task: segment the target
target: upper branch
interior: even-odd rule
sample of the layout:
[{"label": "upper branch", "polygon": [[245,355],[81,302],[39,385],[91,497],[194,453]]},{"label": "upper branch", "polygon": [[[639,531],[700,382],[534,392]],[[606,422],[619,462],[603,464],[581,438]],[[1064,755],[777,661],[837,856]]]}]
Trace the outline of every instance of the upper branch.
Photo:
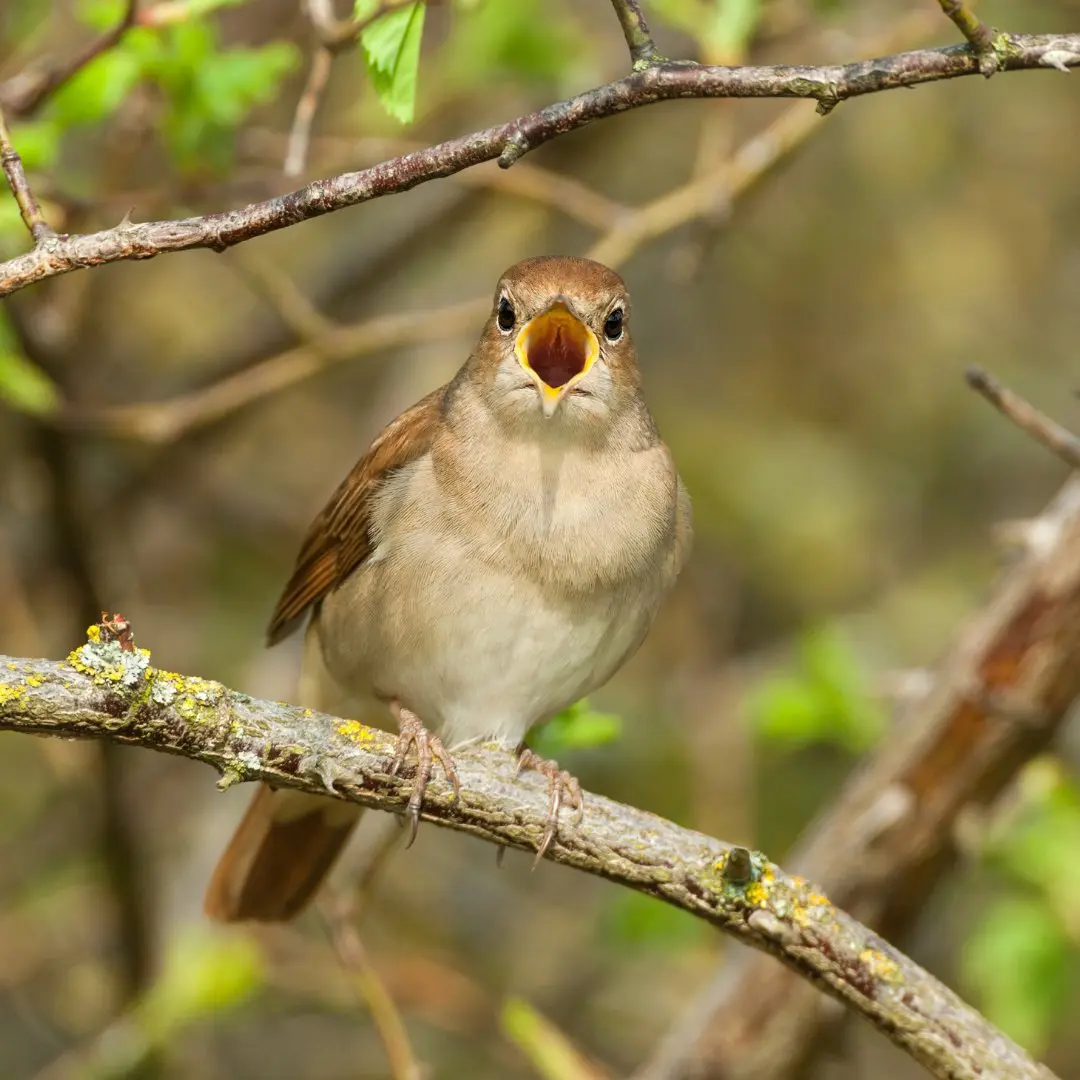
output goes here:
[{"label": "upper branch", "polygon": [[[871,1022],[936,1076],[960,1080],[1053,1080],[1051,1075],[929,974],[839,909],[804,879],[789,876],[758,853],[732,847],[639,810],[589,794],[582,826],[562,825],[547,857],[661,899],[772,955]],[[381,810],[403,811],[410,795],[410,779],[388,776],[386,768],[394,753],[394,739],[387,733],[290,705],[256,700],[216,683],[152,669],[147,651],[134,648],[129,624],[119,616],[91,629],[90,640],[62,662],[0,658],[0,729],[65,737],[110,739],[209,763],[224,775],[220,786],[256,779],[339,798]],[[463,791],[456,803],[446,782],[433,780],[423,805],[423,819],[502,845],[534,850],[547,816],[542,783],[513,779],[511,756],[489,747],[471,747],[454,755]]]},{"label": "upper branch", "polygon": [[[496,158],[507,167],[529,151],[558,136],[615,113],[677,98],[778,97],[815,99],[824,113],[845,98],[978,73],[979,60],[966,45],[901,53],[884,58],[834,66],[714,67],[659,62],[628,76],[512,121],[395,158],[371,168],[314,182],[291,193],[231,211],[177,220],[121,225],[99,233],[51,238],[33,251],[0,264],[0,297],[43,279],[90,266],[196,248],[223,250],[245,240],[350,206],[410,188]],[[1080,35],[1004,35],[998,37],[1005,70],[1080,66]]]}]

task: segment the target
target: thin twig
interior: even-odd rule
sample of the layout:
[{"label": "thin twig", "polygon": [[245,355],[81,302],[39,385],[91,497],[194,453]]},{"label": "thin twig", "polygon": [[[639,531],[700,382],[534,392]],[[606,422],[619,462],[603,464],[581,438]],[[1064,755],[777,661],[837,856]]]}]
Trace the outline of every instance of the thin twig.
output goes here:
[{"label": "thin twig", "polygon": [[987,79],[1000,70],[1001,62],[997,52],[997,32],[981,21],[963,0],[939,0],[940,7],[958,28],[973,48],[979,60],[980,71]]},{"label": "thin twig", "polygon": [[54,232],[45,220],[27,179],[20,156],[13,146],[3,110],[0,107],[0,164],[19,209],[23,222],[30,233],[36,246],[46,239],[55,236]]},{"label": "thin twig", "polygon": [[[759,853],[728,845],[626,805],[588,793],[583,823],[563,822],[545,857],[572,868],[598,875],[669,903],[770,955],[867,1020],[934,1075],[951,1080],[1050,1080],[1053,1075],[910,959],[836,907],[807,880],[789,876]],[[221,786],[256,780],[350,801],[374,809],[400,813],[409,801],[412,779],[388,774],[396,742],[389,733],[294,706],[253,699],[213,682],[152,669],[147,650],[123,649],[102,623],[66,663],[0,657],[0,729],[60,737],[107,739],[180,755],[215,766],[222,774]],[[427,788],[422,818],[498,845],[533,851],[545,829],[547,800],[543,781],[514,779],[513,755],[490,746],[472,746],[454,754],[462,789],[459,799],[440,777]],[[1060,551],[1059,602],[1075,618],[1080,604],[1080,544]],[[1035,675],[1049,669],[1043,650],[1036,649]],[[1075,514],[1070,533],[1080,528],[1080,514]],[[1069,671],[1077,670],[1070,650]]]},{"label": "thin twig", "polygon": [[288,142],[288,149],[283,169],[284,176],[291,178],[299,177],[305,170],[313,122],[331,73],[334,53],[327,47],[320,44],[313,53],[307,82],[298,103]]},{"label": "thin twig", "polygon": [[79,430],[99,431],[156,444],[165,444],[190,431],[209,424],[272,393],[278,392],[341,362],[388,348],[440,340],[461,334],[476,326],[491,302],[486,297],[420,313],[414,312],[379,316],[353,326],[341,328],[321,339],[318,345],[302,344],[201,389],[162,402],[82,409],[55,417],[59,424]]},{"label": "thin twig", "polygon": [[330,896],[319,904],[320,911],[324,918],[337,956],[343,968],[354,976],[356,989],[367,1008],[384,1047],[393,1080],[420,1080],[426,1073],[414,1054],[403,1019],[393,999],[370,960],[354,923],[355,913],[347,895]]},{"label": "thin twig", "polygon": [[0,105],[12,118],[30,116],[57,90],[91,62],[117,45],[138,20],[138,0],[127,0],[123,13],[117,24],[62,63],[54,66],[45,65],[37,69],[19,74],[0,86]]},{"label": "thin twig", "polygon": [[660,56],[640,6],[637,0],[612,0],[612,4],[621,26],[630,54],[634,71],[662,60]]},{"label": "thin twig", "polygon": [[262,257],[248,257],[247,249],[241,248],[233,253],[232,266],[251,288],[274,308],[283,322],[299,341],[317,344],[344,328],[322,314],[287,274],[274,263]]},{"label": "thin twig", "polygon": [[965,375],[967,383],[1017,426],[1029,434],[1073,469],[1080,469],[1080,439],[1051,419],[1020,396],[1006,387],[984,369],[974,365],[966,368]]},{"label": "thin twig", "polygon": [[[57,238],[31,252],[0,264],[0,297],[38,281],[81,268],[197,248],[224,250],[241,242],[334,211],[405,190],[492,159],[507,167],[541,144],[602,118],[661,101],[681,98],[786,97],[816,100],[824,113],[846,98],[978,73],[979,61],[966,46],[916,51],[847,65],[811,67],[711,67],[672,63],[659,63],[521,118],[403,156],[374,167],[311,183],[291,193],[231,211],[168,221],[123,225],[98,233]],[[1009,70],[1080,66],[1080,35],[1008,35],[1003,66]]]}]

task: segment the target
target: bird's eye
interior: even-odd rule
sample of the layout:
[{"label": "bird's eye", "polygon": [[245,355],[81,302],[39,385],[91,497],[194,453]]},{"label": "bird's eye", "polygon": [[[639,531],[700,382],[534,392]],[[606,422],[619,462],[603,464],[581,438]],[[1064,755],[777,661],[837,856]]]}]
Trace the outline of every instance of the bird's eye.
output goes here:
[{"label": "bird's eye", "polygon": [[624,314],[622,308],[615,308],[608,316],[604,324],[604,332],[605,336],[609,341],[614,342],[618,340],[622,335],[623,331],[623,322]]},{"label": "bird's eye", "polygon": [[504,295],[499,302],[497,320],[500,330],[507,333],[513,329],[515,322],[515,312],[509,300]]}]

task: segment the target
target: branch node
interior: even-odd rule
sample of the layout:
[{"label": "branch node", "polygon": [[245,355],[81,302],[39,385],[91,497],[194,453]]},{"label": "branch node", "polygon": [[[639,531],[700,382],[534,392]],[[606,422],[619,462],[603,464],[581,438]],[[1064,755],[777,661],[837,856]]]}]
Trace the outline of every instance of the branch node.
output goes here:
[{"label": "branch node", "polygon": [[498,158],[498,166],[502,169],[508,169],[529,152],[531,148],[528,138],[520,128],[516,129],[509,135]]},{"label": "branch node", "polygon": [[612,5],[619,20],[632,62],[632,70],[636,72],[642,71],[665,60],[658,51],[640,6],[637,0],[612,0]]},{"label": "branch node", "polygon": [[743,847],[734,847],[728,853],[722,869],[722,878],[731,884],[742,885],[751,881],[754,875],[754,869],[750,851]]}]

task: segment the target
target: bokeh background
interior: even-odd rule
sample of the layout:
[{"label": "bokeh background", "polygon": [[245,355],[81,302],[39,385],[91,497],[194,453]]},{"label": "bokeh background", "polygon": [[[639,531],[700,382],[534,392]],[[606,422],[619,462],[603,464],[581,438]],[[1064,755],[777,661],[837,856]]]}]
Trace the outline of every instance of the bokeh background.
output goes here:
[{"label": "bokeh background", "polygon": [[[264,650],[263,628],[306,525],[382,424],[461,365],[483,320],[483,305],[502,269],[527,254],[602,252],[627,278],[649,401],[695,500],[694,558],[643,650],[590,704],[622,719],[617,739],[561,754],[587,787],[778,859],[891,720],[894,676],[930,665],[987,593],[1000,562],[994,525],[1038,512],[1065,471],[964,387],[964,365],[981,363],[1067,424],[1080,421],[1076,359],[1080,270],[1080,102],[1074,77],[1040,72],[958,80],[851,101],[821,120],[808,102],[673,102],[617,116],[546,145],[505,175],[492,165],[256,240],[222,256],[202,251],[76,273],[4,300],[0,324],[0,654],[64,657],[103,606],[125,613],[157,664],[275,700],[293,697],[298,642]],[[0,735],[0,1077],[137,1076],[330,1080],[390,1076],[370,1015],[314,912],[282,931],[212,931],[199,910],[206,876],[250,795],[244,787],[219,795],[206,768],[148,753]],[[499,872],[489,847],[429,826],[382,878],[360,928],[371,963],[399,1008],[415,1052],[439,1078],[540,1076],[520,1042],[536,1010],[612,1076],[629,1076],[737,948],[685,916],[608,884],[511,852]],[[291,189],[281,164],[313,50],[312,28],[293,0],[235,2],[160,30],[139,30],[12,130],[52,224],[69,232],[224,208]],[[1080,920],[1080,740],[1073,724],[1057,749],[1024,771],[993,844],[973,844],[905,947],[1065,1076],[1080,1076]],[[431,142],[501,121],[623,73],[626,50],[607,0],[474,0],[429,8],[413,125],[386,116],[356,51],[337,57],[318,113],[304,175],[313,178],[391,157],[404,139]],[[714,61],[833,62],[957,39],[934,1],[667,0],[646,7],[663,53]],[[0,83],[43,54],[65,56],[117,16],[118,3],[9,0],[0,7]],[[858,1028],[809,1070],[813,1078],[922,1075],[872,1031]],[[1076,0],[987,1],[978,10],[992,24],[1023,31],[1077,30]],[[632,217],[692,179],[713,176],[693,218]],[[8,192],[0,193],[0,248],[8,256],[26,247]],[[1046,869],[1039,885],[1010,854],[1019,842]],[[311,312],[348,327],[379,317],[375,332],[330,332]],[[791,148],[759,137],[773,123]]]}]

